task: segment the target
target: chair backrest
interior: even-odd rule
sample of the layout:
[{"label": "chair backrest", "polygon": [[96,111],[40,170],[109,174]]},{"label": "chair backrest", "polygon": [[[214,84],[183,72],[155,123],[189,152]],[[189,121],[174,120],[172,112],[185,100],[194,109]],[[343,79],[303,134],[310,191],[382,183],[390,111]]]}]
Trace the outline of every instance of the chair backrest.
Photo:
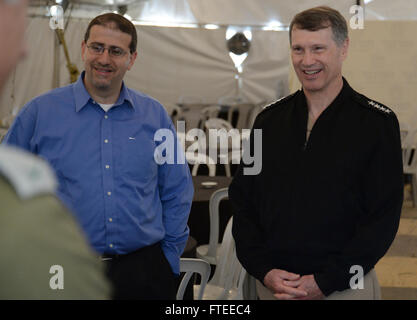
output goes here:
[{"label": "chair backrest", "polygon": [[205,128],[208,129],[224,129],[227,131],[228,131],[234,128],[233,127],[230,122],[227,121],[221,118],[210,118],[205,121]]},{"label": "chair backrest", "polygon": [[203,107],[200,111],[200,119],[198,124],[198,128],[200,129],[204,129],[205,127],[205,123],[208,119],[213,118],[217,118],[220,112],[220,106],[218,105],[210,105]]},{"label": "chair backrest", "polygon": [[219,212],[220,202],[228,198],[228,188],[222,188],[215,191],[211,196],[209,202],[210,231],[209,236],[209,243],[208,247],[207,256],[212,257],[215,261],[217,258],[217,251],[219,240]]},{"label": "chair backrest", "polygon": [[178,300],[182,300],[184,295],[185,290],[193,274],[197,273],[200,275],[201,279],[198,295],[196,300],[202,300],[205,288],[209,278],[211,271],[211,267],[209,263],[201,259],[193,258],[180,258],[180,273],[186,272],[178,288],[176,298]]},{"label": "chair backrest", "polygon": [[[210,118],[205,122],[205,126],[209,142],[209,154],[213,159],[217,159],[219,164],[225,164],[227,168],[230,162],[234,159],[240,158],[232,163],[240,163],[241,143],[241,136],[238,129],[234,128],[229,122],[223,119],[219,118]],[[226,169],[226,175],[230,177],[230,170],[231,169]],[[209,131],[214,128],[213,132]]]},{"label": "chair backrest", "polygon": [[188,152],[187,150],[186,154],[186,158],[188,163],[193,166],[191,172],[192,176],[197,176],[200,164],[204,164],[207,165],[209,172],[209,176],[215,176],[216,174],[216,162],[206,154],[202,153]]},{"label": "chair backrest", "polygon": [[236,299],[243,299],[243,283],[247,273],[240,263],[236,255],[235,243],[232,234],[232,229],[233,217],[229,219],[222,241],[219,254],[219,257],[213,278],[209,281],[209,285],[214,285],[223,288],[223,293],[217,299],[225,299],[230,298],[229,293],[231,289],[237,289],[237,296],[231,298]]},{"label": "chair backrest", "polygon": [[227,119],[233,126],[234,127],[238,129],[245,129],[249,127],[250,116],[251,114],[252,109],[256,107],[256,105],[248,103],[240,103],[242,104],[237,104],[230,107],[228,111],[228,114]]},{"label": "chair backrest", "polygon": [[[209,172],[208,176],[212,177],[216,176],[216,166],[212,164],[206,163],[203,164],[207,165]],[[195,163],[192,168],[191,174],[193,175],[191,176],[196,176],[198,175],[198,171],[200,167],[200,163]]]},{"label": "chair backrest", "polygon": [[403,166],[404,173],[417,173],[417,130],[410,130],[407,128],[401,128],[401,142],[402,146]]},{"label": "chair backrest", "polygon": [[206,118],[209,119],[207,118],[217,117],[220,111],[220,106],[218,105],[211,105],[207,106],[202,109],[201,110],[202,115]]},{"label": "chair backrest", "polygon": [[177,121],[184,121],[183,112],[181,108],[177,105],[173,105],[169,106],[169,105],[165,107],[168,108],[172,111],[170,111],[170,116],[176,130],[178,130],[177,123]]}]

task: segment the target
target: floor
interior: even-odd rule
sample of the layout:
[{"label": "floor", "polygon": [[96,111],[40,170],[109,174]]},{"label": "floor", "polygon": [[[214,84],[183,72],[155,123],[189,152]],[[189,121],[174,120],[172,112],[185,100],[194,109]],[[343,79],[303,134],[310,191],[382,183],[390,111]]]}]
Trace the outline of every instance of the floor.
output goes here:
[{"label": "floor", "polygon": [[400,225],[395,239],[387,253],[377,264],[375,268],[381,287],[382,299],[387,300],[417,300],[417,207],[413,207],[411,197],[411,186],[407,184],[405,188],[403,209],[402,211]]}]

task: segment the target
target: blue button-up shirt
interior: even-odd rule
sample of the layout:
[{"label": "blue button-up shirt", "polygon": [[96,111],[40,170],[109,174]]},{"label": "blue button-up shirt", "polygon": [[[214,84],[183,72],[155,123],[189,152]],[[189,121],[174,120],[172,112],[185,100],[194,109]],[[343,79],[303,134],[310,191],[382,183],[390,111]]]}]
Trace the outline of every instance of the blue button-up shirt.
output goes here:
[{"label": "blue button-up shirt", "polygon": [[126,254],[148,245],[161,241],[163,251],[175,274],[179,274],[179,258],[185,247],[189,232],[187,222],[193,195],[192,180],[187,163],[159,164],[154,160],[154,149],[162,142],[154,138],[155,132],[162,127],[168,129],[176,136],[172,122],[163,107],[155,100],[143,94],[128,88],[123,84],[118,100],[107,113],[93,100],[85,88],[83,81],[84,72],[76,83],[62,88],[55,89],[34,99],[24,106],[5,137],[3,142],[19,146],[46,159],[55,170],[59,181],[58,197],[74,212],[93,247],[100,253],[117,254]]}]

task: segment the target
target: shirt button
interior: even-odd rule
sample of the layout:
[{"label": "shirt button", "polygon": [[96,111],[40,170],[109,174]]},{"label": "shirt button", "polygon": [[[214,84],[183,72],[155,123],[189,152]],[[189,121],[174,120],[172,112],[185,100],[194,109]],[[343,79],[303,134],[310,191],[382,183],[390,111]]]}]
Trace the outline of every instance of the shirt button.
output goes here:
[{"label": "shirt button", "polygon": [[108,143],[108,139],[105,139],[104,142],[107,143]]},{"label": "shirt button", "polygon": [[110,190],[108,193],[107,191],[107,195],[110,196],[111,194]]},{"label": "shirt button", "polygon": [[113,244],[110,244],[109,247],[112,248],[113,248]]},{"label": "shirt button", "polygon": [[109,165],[105,165],[105,168],[108,169],[111,167]]},{"label": "shirt button", "polygon": [[105,115],[104,118],[107,119],[108,119],[108,115]]},{"label": "shirt button", "polygon": [[112,218],[109,218],[109,222],[112,222],[113,221]]}]

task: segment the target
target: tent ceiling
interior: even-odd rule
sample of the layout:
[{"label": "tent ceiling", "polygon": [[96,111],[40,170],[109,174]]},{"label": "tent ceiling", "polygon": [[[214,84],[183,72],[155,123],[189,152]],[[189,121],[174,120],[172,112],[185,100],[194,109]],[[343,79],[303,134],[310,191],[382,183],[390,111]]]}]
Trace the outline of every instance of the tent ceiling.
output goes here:
[{"label": "tent ceiling", "polygon": [[[305,9],[320,5],[328,5],[340,11],[348,20],[351,16],[350,7],[357,4],[357,0],[294,0],[209,0],[204,1],[198,0],[61,0],[65,3],[71,3],[71,16],[91,18],[107,10],[115,11],[121,6],[127,6],[127,13],[133,20],[164,24],[168,23],[175,24],[208,24],[231,25],[266,26],[273,24],[288,25],[295,14]],[[360,0],[365,7],[365,16],[367,20],[417,20],[417,0],[398,0],[394,1],[382,0]],[[54,4],[55,0],[31,0],[32,8],[38,7],[37,14],[44,15],[45,10],[39,8]]]},{"label": "tent ceiling", "polygon": [[104,5],[129,5],[135,2],[140,2],[136,0],[70,0],[69,2],[84,4]]},{"label": "tent ceiling", "polygon": [[[99,6],[118,5],[128,5],[147,0],[62,0],[61,2],[65,1],[67,2],[80,4],[95,5]],[[56,2],[54,0],[30,0],[31,5],[50,5]],[[60,2],[58,1],[57,1],[58,4]]]}]

